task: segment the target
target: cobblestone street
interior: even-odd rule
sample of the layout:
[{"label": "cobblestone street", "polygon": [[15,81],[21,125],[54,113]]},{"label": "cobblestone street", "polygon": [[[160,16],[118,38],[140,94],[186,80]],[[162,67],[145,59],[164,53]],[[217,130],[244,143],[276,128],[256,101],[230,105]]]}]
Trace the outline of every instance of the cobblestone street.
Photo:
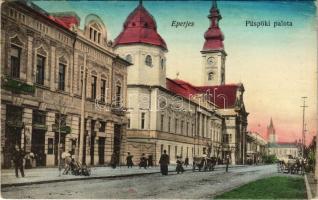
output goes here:
[{"label": "cobblestone street", "polygon": [[229,173],[225,173],[223,168],[212,172],[197,172],[187,171],[183,174],[170,173],[169,176],[162,176],[159,174],[142,175],[138,177],[117,178],[102,180],[104,179],[91,180],[69,181],[63,182],[24,186],[2,188],[2,197],[7,198],[88,198],[210,198],[223,192],[260,178],[275,175],[277,170],[275,165],[267,165],[263,166],[256,166],[240,167],[231,169]]}]

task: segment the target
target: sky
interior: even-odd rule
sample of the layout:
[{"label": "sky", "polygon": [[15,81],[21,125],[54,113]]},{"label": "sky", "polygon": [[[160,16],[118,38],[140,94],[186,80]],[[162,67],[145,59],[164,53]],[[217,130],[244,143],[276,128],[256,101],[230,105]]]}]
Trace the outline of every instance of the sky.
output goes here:
[{"label": "sky", "polygon": [[[302,125],[302,97],[307,95],[305,120],[307,129],[306,139],[308,144],[312,137],[317,131],[317,52],[316,25],[316,5],[311,1],[218,1],[218,5],[222,18],[220,25],[222,31],[225,36],[224,45],[228,55],[226,59],[226,83],[243,83],[245,88],[244,99],[246,110],[250,113],[248,117],[248,130],[257,132],[266,137],[266,129],[272,117],[276,130],[278,141],[285,142],[291,142],[301,137]],[[155,18],[158,31],[167,44],[169,50],[166,56],[167,60],[167,77],[176,78],[176,73],[180,73],[179,78],[190,82],[195,85],[201,85],[199,77],[202,77],[202,61],[201,52],[204,41],[203,35],[209,25],[208,15],[211,5],[211,1],[144,1],[143,5]],[[129,14],[137,5],[139,1],[34,1],[38,5],[49,12],[75,11],[81,19],[81,27],[83,27],[86,15],[93,13],[99,16],[105,23],[109,40],[114,40],[122,29],[122,25]],[[246,26],[246,20],[258,21],[269,20],[272,26],[264,27]],[[172,21],[185,21],[194,22],[194,26],[185,28],[181,27],[176,28],[171,26]],[[275,21],[286,21],[291,22],[293,26],[272,27]]]}]

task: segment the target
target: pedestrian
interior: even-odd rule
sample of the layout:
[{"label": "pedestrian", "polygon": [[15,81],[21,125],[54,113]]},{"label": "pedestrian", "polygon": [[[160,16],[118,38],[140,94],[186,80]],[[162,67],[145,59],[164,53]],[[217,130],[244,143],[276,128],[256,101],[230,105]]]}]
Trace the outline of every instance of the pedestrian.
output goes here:
[{"label": "pedestrian", "polygon": [[226,155],[225,164],[226,162],[226,172],[228,172],[229,162],[230,164],[230,159],[229,155]]},{"label": "pedestrian", "polygon": [[176,170],[178,175],[181,171],[182,174],[184,171],[184,169],[182,165],[183,165],[182,157],[181,156],[177,156],[177,158],[176,165],[177,163]]},{"label": "pedestrian", "polygon": [[149,156],[148,154],[148,167],[153,167],[153,157],[151,153]]},{"label": "pedestrian", "polygon": [[133,156],[129,154],[131,153],[129,151],[128,154],[126,158],[127,167],[130,168],[132,168],[133,165],[133,161],[132,160]]},{"label": "pedestrian", "polygon": [[139,168],[144,167],[145,170],[147,167],[147,158],[146,158],[144,153],[142,153],[142,156],[140,158]]},{"label": "pedestrian", "polygon": [[169,157],[166,153],[166,150],[164,150],[164,152],[161,156],[159,162],[160,166],[160,170],[163,176],[164,175],[168,175],[168,169],[169,161]]},{"label": "pedestrian", "polygon": [[13,153],[13,160],[15,167],[15,174],[17,178],[19,177],[18,172],[18,170],[20,170],[21,176],[24,177],[25,175],[24,176],[23,162],[25,154],[18,145],[16,145],[14,150]]},{"label": "pedestrian", "polygon": [[[71,151],[67,152],[64,152],[64,169],[63,174],[65,175],[66,173],[67,175],[70,170],[71,170],[71,166],[72,158]],[[62,155],[63,157],[63,154]]]},{"label": "pedestrian", "polygon": [[186,156],[184,164],[187,168],[189,164],[189,158],[187,157]]}]

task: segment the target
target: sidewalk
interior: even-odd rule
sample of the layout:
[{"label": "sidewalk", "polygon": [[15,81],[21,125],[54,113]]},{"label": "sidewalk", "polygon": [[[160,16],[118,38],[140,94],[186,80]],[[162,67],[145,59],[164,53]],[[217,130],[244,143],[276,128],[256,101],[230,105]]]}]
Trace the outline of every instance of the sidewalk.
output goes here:
[{"label": "sidewalk", "polygon": [[[16,179],[14,169],[1,169],[1,186],[3,187],[23,185],[36,184],[44,183],[57,182],[76,180],[90,179],[107,178],[134,176],[143,174],[147,174],[160,173],[160,168],[156,167],[144,169],[139,169],[139,167],[128,168],[124,166],[113,169],[109,167],[91,167],[91,176],[85,176],[63,175],[59,176],[58,168],[43,168],[25,169],[25,178],[20,177]],[[175,165],[169,165],[169,172],[175,172]],[[217,170],[221,168],[225,168],[225,165],[218,165],[214,168]],[[184,169],[187,170],[193,170],[190,166]],[[234,166],[230,166],[230,168],[242,166],[240,165],[236,165]],[[61,173],[62,175],[63,169]]]}]

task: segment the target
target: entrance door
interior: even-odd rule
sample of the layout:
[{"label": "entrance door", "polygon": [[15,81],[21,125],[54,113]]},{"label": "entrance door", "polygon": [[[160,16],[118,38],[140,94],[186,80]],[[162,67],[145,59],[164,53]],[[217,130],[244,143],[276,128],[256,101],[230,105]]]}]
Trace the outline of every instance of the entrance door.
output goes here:
[{"label": "entrance door", "polygon": [[32,134],[31,145],[31,152],[33,152],[35,156],[36,164],[36,166],[45,166],[46,159],[45,156],[45,131],[43,130],[33,130]]},{"label": "entrance door", "polygon": [[121,148],[120,150],[121,142],[121,125],[115,124],[114,127],[114,153],[116,154],[117,160],[116,158],[117,164],[119,164],[120,158],[120,152]]},{"label": "entrance door", "polygon": [[99,160],[99,164],[102,164],[100,165],[104,164],[104,160],[105,152],[104,154],[105,150],[105,138],[103,137],[99,137],[98,144],[98,150]]},{"label": "entrance door", "polygon": [[[57,132],[55,132],[54,148],[55,160],[55,165],[58,165],[58,151],[59,137],[59,133]],[[65,143],[66,133],[61,133],[60,138],[60,142],[61,146],[60,147],[60,156],[65,150]]]},{"label": "entrance door", "polygon": [[13,159],[13,155],[12,152],[14,151],[15,147],[15,145],[19,145],[17,146],[21,147],[21,133],[22,129],[18,127],[16,127],[6,126],[5,134],[5,138],[4,155],[4,168],[8,168],[12,167],[11,164],[11,160]]},{"label": "entrance door", "polygon": [[90,142],[91,140],[90,145],[91,145],[90,148],[90,153],[91,161],[91,165],[94,165],[94,155],[95,151],[94,153],[95,141],[95,136],[93,132],[90,139],[91,139]]}]

